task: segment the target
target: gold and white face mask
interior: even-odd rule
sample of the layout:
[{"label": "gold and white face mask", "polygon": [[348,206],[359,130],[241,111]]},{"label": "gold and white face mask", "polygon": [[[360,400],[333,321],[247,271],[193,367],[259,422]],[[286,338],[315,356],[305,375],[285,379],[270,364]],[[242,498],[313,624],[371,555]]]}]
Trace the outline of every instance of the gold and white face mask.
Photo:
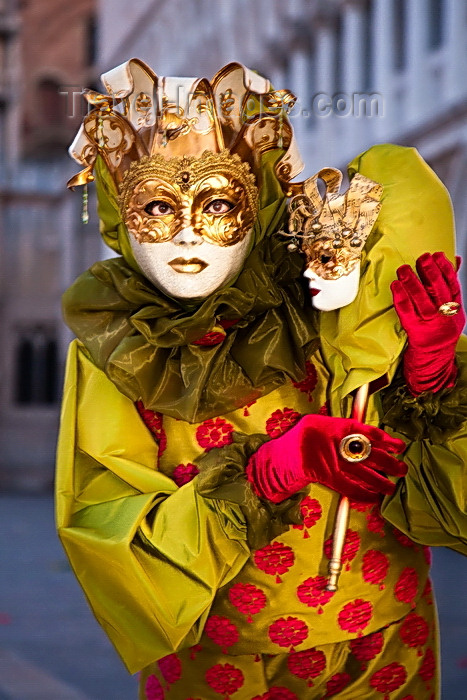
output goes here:
[{"label": "gold and white face mask", "polygon": [[123,180],[120,196],[120,208],[130,236],[130,242],[135,259],[144,274],[155,286],[173,298],[188,299],[204,298],[233,279],[238,274],[249,251],[253,227],[257,212],[258,192],[248,165],[226,151],[215,153],[207,151],[200,157],[177,157],[166,159],[160,155],[144,158],[131,167]]},{"label": "gold and white face mask", "polygon": [[[357,173],[352,179],[348,190],[341,195],[339,191],[342,180],[340,171],[330,168],[325,168],[303,183],[303,192],[296,195],[290,202],[289,235],[301,239],[303,252],[306,258],[306,268],[303,275],[308,279],[313,306],[322,311],[334,310],[348,305],[356,298],[359,286],[361,257],[363,248],[379,213],[382,189],[380,185]],[[320,178],[327,188],[324,196],[320,194],[317,182]]]}]

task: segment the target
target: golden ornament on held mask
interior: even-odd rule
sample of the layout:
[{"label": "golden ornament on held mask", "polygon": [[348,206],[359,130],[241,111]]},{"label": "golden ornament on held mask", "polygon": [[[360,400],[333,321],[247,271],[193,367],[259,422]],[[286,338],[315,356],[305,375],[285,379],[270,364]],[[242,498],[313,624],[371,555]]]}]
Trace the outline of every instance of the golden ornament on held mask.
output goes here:
[{"label": "golden ornament on held mask", "polygon": [[[191,156],[167,158],[159,154],[143,158],[132,165],[125,175],[120,190],[119,203],[128,231],[140,242],[161,242],[171,240],[185,227],[191,226],[195,233],[211,243],[221,246],[230,246],[242,241],[254,224],[258,206],[258,192],[253,175],[248,165],[237,156],[225,150],[218,153],[206,151],[198,158]],[[148,205],[156,200],[168,205],[172,211],[164,215],[153,215],[147,211]],[[225,200],[232,205],[229,211],[218,213],[208,211],[209,206],[216,200]]]},{"label": "golden ornament on held mask", "polygon": [[[342,180],[342,172],[332,168],[325,168],[304,182],[301,191],[292,198],[289,205],[289,237],[302,240],[302,250],[306,257],[306,268],[313,271],[321,278],[327,280],[335,280],[350,274],[359,263],[363,247],[379,213],[382,190],[380,185],[359,174],[353,177],[347,190],[341,195],[339,191]],[[325,194],[321,195],[318,188],[317,180],[322,180],[327,188]]]}]

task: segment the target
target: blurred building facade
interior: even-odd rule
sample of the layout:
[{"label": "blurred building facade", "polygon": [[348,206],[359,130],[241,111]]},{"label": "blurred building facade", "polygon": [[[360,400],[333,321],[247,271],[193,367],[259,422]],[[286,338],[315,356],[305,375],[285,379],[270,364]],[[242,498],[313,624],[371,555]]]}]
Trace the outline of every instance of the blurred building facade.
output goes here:
[{"label": "blurred building facade", "polygon": [[61,319],[60,298],[64,288],[99,255],[98,242],[80,224],[79,201],[67,192],[65,184],[74,168],[65,152],[83,116],[81,101],[75,97],[85,84],[95,82],[95,0],[75,0],[71,6],[58,0],[0,0],[0,34],[3,48],[0,69],[0,148],[3,154],[0,167],[1,186],[0,239],[1,273],[0,335],[2,342],[0,353],[0,487],[27,490],[42,490],[52,484],[64,353],[69,337]]},{"label": "blurred building facade", "polygon": [[372,144],[389,141],[417,147],[438,173],[451,192],[457,217],[460,254],[467,254],[467,198],[463,195],[467,172],[467,3],[463,0],[210,0],[141,0],[131,10],[123,0],[101,0],[99,21],[101,34],[101,68],[106,70],[134,56],[147,61],[159,75],[203,75],[210,77],[223,65],[231,61],[239,61],[269,77],[276,88],[288,88],[300,98],[291,115],[309,176],[325,165],[343,167],[354,156]]}]

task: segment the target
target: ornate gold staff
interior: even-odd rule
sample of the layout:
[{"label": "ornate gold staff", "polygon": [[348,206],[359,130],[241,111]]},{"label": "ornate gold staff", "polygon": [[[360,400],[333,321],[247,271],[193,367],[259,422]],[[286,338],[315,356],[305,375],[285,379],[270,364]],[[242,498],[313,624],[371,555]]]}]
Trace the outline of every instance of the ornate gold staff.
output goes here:
[{"label": "ornate gold staff", "polygon": [[[325,590],[334,592],[337,590],[339,577],[342,569],[343,561],[342,557],[345,538],[349,520],[349,511],[350,509],[348,497],[342,496],[339,502],[334,528],[332,554],[328,568],[329,578]],[[352,457],[349,457],[349,461],[359,461],[369,454],[369,444],[364,443],[361,435],[348,435],[341,442],[340,449],[343,453],[347,450]],[[353,402],[352,411],[352,418],[360,422],[364,422],[368,398],[369,385],[367,382],[358,389]]]},{"label": "ornate gold staff", "polygon": [[[347,190],[341,194],[342,172],[333,168],[324,168],[302,183],[298,183],[292,186],[289,210],[288,232],[281,232],[292,239],[288,246],[288,250],[297,250],[299,241],[306,256],[306,268],[319,278],[330,281],[348,275],[359,266],[363,248],[377,218],[381,206],[382,186],[358,173],[354,175]],[[342,556],[349,516],[349,499],[343,496],[339,502],[334,529],[333,549],[329,567],[329,579],[326,589],[335,592],[342,567]],[[350,462],[357,462],[367,458],[372,446],[364,435],[353,434],[345,437],[339,445],[340,454]],[[369,384],[364,384],[357,390],[352,407],[352,418],[363,423],[368,398]],[[323,195],[318,186],[318,180],[325,184],[325,191]],[[346,302],[351,303],[355,297],[357,289],[355,295]]]}]

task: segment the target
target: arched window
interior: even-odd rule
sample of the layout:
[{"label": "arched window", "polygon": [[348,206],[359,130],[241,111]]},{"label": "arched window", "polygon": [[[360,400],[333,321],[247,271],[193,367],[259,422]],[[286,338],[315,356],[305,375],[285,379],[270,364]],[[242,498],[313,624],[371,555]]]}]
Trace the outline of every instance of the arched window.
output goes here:
[{"label": "arched window", "polygon": [[86,40],[86,64],[91,67],[95,65],[97,61],[98,37],[98,30],[97,21],[95,15],[91,14],[86,20],[86,26],[85,30]]},{"label": "arched window", "polygon": [[438,48],[442,45],[444,38],[443,34],[444,12],[444,4],[443,0],[428,0],[428,47],[430,50],[434,50]]},{"label": "arched window", "polygon": [[363,71],[362,73],[363,81],[362,89],[368,91],[373,90],[373,68],[374,64],[373,47],[373,38],[375,30],[374,23],[374,5],[373,0],[365,0],[363,7],[364,14],[363,17],[364,24],[363,29],[363,45],[362,50]]},{"label": "arched window", "polygon": [[36,327],[29,330],[22,331],[18,339],[15,358],[15,383],[14,387],[16,404],[24,405],[50,405],[55,404],[58,398],[58,352],[57,341],[50,329]]},{"label": "arched window", "polygon": [[65,114],[65,101],[60,93],[61,87],[57,81],[49,78],[45,78],[40,80],[37,87],[37,97],[39,124],[46,126],[58,126],[63,123]]},{"label": "arched window", "polygon": [[406,6],[406,0],[394,0],[393,9],[393,29],[394,35],[393,39],[394,53],[394,68],[397,70],[405,70],[407,60],[406,49],[406,43],[407,39],[406,35],[407,31]]},{"label": "arched window", "polygon": [[344,68],[344,55],[343,32],[343,21],[342,14],[340,11],[336,18],[335,41],[334,68],[334,89],[335,93],[340,93],[345,89],[343,72]]}]

